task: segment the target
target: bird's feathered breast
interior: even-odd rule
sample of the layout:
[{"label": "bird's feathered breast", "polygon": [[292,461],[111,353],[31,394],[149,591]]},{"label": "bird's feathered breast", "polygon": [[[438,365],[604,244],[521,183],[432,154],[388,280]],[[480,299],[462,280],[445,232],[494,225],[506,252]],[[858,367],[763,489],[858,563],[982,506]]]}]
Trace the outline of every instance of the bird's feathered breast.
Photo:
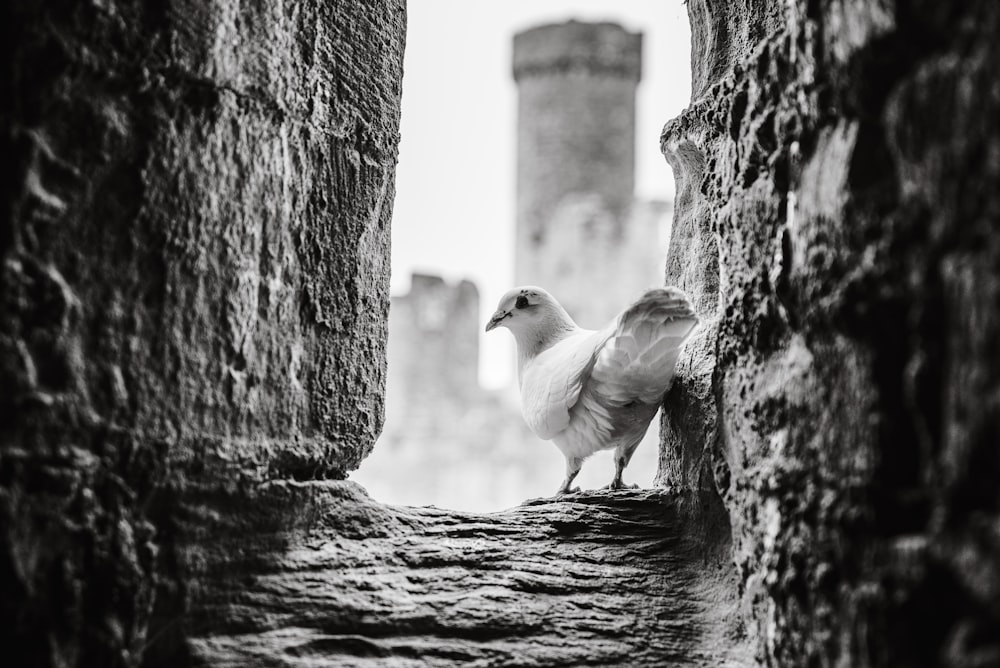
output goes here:
[{"label": "bird's feathered breast", "polygon": [[583,383],[589,376],[597,357],[596,353],[606,338],[601,332],[579,329],[525,363],[522,374],[521,385],[522,412],[529,427],[542,439],[550,439],[568,426],[570,409],[577,402]]}]

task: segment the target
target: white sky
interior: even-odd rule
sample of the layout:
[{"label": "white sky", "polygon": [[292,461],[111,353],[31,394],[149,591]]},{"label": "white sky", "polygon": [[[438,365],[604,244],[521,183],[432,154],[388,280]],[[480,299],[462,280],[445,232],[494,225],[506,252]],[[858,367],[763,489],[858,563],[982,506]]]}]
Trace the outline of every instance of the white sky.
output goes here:
[{"label": "white sky", "polygon": [[[479,287],[483,324],[501,295],[513,286],[515,210],[516,90],[511,73],[511,44],[514,33],[533,26],[572,19],[614,21],[643,34],[643,76],[637,98],[636,196],[647,199],[669,199],[674,191],[671,172],[659,151],[658,140],[663,124],[686,108],[690,95],[690,38],[685,6],[681,0],[478,0],[410,0],[404,68],[400,151],[392,228],[392,292],[407,292],[411,271],[439,274],[451,280],[469,278]],[[482,338],[480,376],[485,386],[498,387],[510,382],[513,354],[513,339],[502,332]]]}]

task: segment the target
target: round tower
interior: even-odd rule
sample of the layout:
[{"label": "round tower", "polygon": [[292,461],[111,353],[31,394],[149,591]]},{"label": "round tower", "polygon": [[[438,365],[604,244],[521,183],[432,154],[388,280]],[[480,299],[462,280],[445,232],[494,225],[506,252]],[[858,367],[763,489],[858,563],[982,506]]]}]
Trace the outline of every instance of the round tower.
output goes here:
[{"label": "round tower", "polygon": [[619,227],[627,214],[634,190],[635,94],[641,73],[641,34],[631,33],[615,23],[570,22],[537,27],[516,34],[513,43],[513,75],[519,90],[518,117],[516,283],[537,283],[554,289],[553,281],[558,279],[543,267],[548,231],[562,203],[582,196],[597,202],[603,217]]}]

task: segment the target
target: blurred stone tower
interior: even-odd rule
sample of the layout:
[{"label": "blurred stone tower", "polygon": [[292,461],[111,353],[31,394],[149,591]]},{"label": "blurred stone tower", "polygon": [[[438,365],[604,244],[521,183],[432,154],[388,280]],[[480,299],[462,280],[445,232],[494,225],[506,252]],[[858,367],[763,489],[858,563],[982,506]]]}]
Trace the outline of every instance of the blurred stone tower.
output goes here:
[{"label": "blurred stone tower", "polygon": [[636,90],[641,74],[642,36],[613,23],[568,22],[531,28],[513,37],[513,76],[518,85],[517,224],[515,280],[519,284],[538,284],[552,292],[583,326],[599,326],[643,289],[662,282],[665,241],[658,232],[670,209],[666,202],[634,202]]}]

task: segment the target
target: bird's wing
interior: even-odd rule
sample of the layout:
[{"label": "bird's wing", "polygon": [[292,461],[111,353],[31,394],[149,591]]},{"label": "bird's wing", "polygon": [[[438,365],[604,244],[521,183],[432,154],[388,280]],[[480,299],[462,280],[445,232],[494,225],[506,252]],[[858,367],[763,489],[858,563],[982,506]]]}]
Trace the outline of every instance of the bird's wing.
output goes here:
[{"label": "bird's wing", "polygon": [[672,382],[681,345],[697,324],[697,318],[684,292],[674,288],[650,290],[614,321],[594,352],[592,362],[584,367],[574,405],[570,407],[566,430],[556,438],[562,438],[561,448],[582,456],[619,444],[619,439],[641,438],[658,404]]},{"label": "bird's wing", "polygon": [[681,345],[697,324],[698,320],[689,300],[681,290],[670,287],[650,290],[618,316],[616,328],[596,353],[596,358],[584,383],[584,391],[592,395],[597,404],[610,408],[623,406],[638,401],[647,404],[657,404],[671,385]]},{"label": "bird's wing", "polygon": [[529,427],[542,439],[551,439],[569,426],[573,414],[582,414],[592,430],[606,436],[613,431],[617,409],[637,401],[647,404],[657,403],[669,387],[681,345],[697,323],[697,318],[684,292],[674,288],[660,288],[649,291],[604,329],[596,332],[581,330],[543,352],[526,365],[522,382],[522,412]]},{"label": "bird's wing", "polygon": [[582,387],[597,359],[597,352],[613,331],[609,328],[601,331],[579,330],[538,355],[525,365],[521,382],[522,412],[526,423],[539,438],[549,440],[568,426],[571,408],[577,403]]}]

